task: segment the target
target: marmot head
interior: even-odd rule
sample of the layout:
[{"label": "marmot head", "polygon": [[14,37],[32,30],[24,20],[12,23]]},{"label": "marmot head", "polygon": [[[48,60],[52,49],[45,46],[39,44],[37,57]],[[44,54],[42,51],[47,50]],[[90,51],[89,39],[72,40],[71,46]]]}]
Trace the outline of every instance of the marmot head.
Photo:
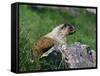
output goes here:
[{"label": "marmot head", "polygon": [[57,33],[59,35],[65,36],[70,35],[76,32],[74,26],[70,24],[62,24],[58,26],[53,29],[52,32]]}]

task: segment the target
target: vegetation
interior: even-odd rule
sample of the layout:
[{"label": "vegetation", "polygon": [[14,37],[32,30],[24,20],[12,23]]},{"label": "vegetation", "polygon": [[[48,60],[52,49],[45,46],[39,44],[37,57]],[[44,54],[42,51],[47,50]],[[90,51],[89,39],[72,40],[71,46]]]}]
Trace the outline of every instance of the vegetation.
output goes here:
[{"label": "vegetation", "polygon": [[[73,15],[70,13],[64,10],[55,9],[49,8],[37,8],[37,9],[30,6],[24,5],[20,5],[19,10],[19,36],[20,34],[19,43],[19,70],[22,71],[35,71],[37,67],[36,68],[36,63],[33,63],[31,62],[32,58],[32,51],[31,49],[34,43],[42,36],[48,33],[49,32],[56,26],[63,23],[70,23],[74,25],[76,29],[76,33],[75,34],[68,37],[66,42],[68,43],[72,43],[77,42],[83,43],[88,45],[95,50],[96,50],[96,16],[93,14],[88,12],[83,8],[78,10],[78,14],[74,15]],[[53,65],[50,65],[46,67],[47,69],[51,67],[52,70]],[[60,67],[59,69],[61,69]]]}]

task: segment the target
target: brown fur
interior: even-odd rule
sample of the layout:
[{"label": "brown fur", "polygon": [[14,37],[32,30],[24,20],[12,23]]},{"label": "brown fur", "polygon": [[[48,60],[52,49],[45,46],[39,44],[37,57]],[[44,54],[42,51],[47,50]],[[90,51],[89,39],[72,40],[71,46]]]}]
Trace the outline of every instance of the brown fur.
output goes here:
[{"label": "brown fur", "polygon": [[44,52],[48,51],[48,49],[50,49],[54,44],[58,43],[58,42],[50,38],[45,37],[41,37],[43,38],[40,38],[37,42],[33,47],[33,48],[36,53],[35,54],[40,57]]},{"label": "brown fur", "polygon": [[56,44],[58,43],[62,44],[60,43],[64,43],[67,42],[63,39],[70,34],[73,34],[75,31],[73,27],[71,26],[73,25],[66,24],[62,24],[54,28],[51,32],[40,38],[37,42],[33,47],[33,54],[35,57],[34,58],[37,64],[38,69],[41,69],[41,64],[40,66],[39,60],[43,53],[44,54],[46,52],[52,47]]},{"label": "brown fur", "polygon": [[50,49],[53,45],[57,43],[56,41],[50,38],[46,37],[43,37],[39,39],[35,45],[33,45],[33,51],[34,59],[36,63],[37,70],[41,70],[42,69],[41,65],[39,61],[40,58],[44,52],[48,51],[48,49]]}]

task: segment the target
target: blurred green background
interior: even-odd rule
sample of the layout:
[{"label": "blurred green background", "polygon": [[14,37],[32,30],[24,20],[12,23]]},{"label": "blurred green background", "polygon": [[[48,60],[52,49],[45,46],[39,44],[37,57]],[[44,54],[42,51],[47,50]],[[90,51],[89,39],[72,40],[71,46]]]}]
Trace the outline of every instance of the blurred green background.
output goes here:
[{"label": "blurred green background", "polygon": [[70,44],[75,43],[73,42],[78,42],[89,45],[92,49],[96,50],[96,15],[85,10],[85,8],[78,8],[77,12],[73,13],[70,13],[69,11],[58,9],[54,8],[56,9],[51,8],[47,7],[49,8],[38,8],[33,6],[27,5],[20,5],[19,8],[19,36],[20,34],[19,43],[19,70],[22,71],[35,71],[37,67],[36,68],[36,64],[31,62],[32,56],[32,51],[31,49],[34,43],[42,36],[46,34],[52,30],[52,29],[60,24],[65,23],[70,23],[74,25],[76,29],[76,33],[68,37],[66,42]]}]

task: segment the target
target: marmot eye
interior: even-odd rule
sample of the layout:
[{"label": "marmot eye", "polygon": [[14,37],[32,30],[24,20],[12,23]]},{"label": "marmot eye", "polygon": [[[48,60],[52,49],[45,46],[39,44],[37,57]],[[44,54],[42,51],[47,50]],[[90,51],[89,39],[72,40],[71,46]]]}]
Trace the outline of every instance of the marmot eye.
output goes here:
[{"label": "marmot eye", "polygon": [[68,29],[73,30],[73,27],[71,26],[68,27],[70,28]]}]

